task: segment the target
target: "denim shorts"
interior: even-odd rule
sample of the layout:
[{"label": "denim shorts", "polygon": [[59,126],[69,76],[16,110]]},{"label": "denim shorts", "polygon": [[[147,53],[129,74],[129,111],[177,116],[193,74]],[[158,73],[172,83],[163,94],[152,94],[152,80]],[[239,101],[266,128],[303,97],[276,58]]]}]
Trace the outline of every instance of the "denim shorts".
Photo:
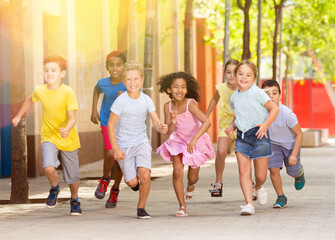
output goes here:
[{"label": "denim shorts", "polygon": [[[272,156],[272,150],[270,138],[268,130],[267,133],[268,138],[265,137],[265,136],[261,139],[257,139],[256,135],[255,135],[259,128],[260,127],[256,127],[249,130],[243,134],[241,131],[237,130],[236,148],[235,152],[239,152],[241,153],[252,160],[260,158],[264,158]],[[243,135],[243,140],[242,138]]]}]

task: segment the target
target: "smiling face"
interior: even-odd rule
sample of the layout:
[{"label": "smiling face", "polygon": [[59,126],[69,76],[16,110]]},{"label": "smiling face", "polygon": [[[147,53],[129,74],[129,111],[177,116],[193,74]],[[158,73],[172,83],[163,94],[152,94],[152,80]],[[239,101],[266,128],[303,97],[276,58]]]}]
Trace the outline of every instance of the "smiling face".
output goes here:
[{"label": "smiling face", "polygon": [[236,73],[236,78],[239,90],[241,92],[248,90],[254,83],[256,81],[256,77],[254,71],[248,65],[244,64],[239,67]]},{"label": "smiling face", "polygon": [[124,66],[123,60],[119,57],[112,57],[111,60],[110,58],[106,64],[107,71],[110,73],[112,79],[113,78],[119,78],[121,76]]},{"label": "smiling face", "polygon": [[267,86],[263,88],[272,101],[276,103],[276,105],[279,105],[280,100],[281,96],[281,95],[277,86],[270,86],[272,87]]},{"label": "smiling face", "polygon": [[235,85],[236,81],[236,80],[235,76],[234,71],[236,67],[236,65],[232,64],[230,64],[226,67],[225,72],[225,77],[228,83],[232,85]]},{"label": "smiling face", "polygon": [[124,72],[123,79],[124,85],[126,86],[128,93],[132,93],[131,94],[135,93],[139,93],[139,92],[142,87],[142,83],[143,85],[144,78],[140,73],[138,70],[126,70],[128,71]]},{"label": "smiling face", "polygon": [[174,79],[172,83],[170,88],[167,89],[167,92],[171,94],[173,99],[177,101],[184,99],[187,93],[187,84],[185,80],[186,79],[180,78],[176,78],[178,79]]},{"label": "smiling face", "polygon": [[59,64],[55,62],[49,62],[44,65],[44,79],[46,83],[50,86],[59,85],[61,85],[62,78],[65,76],[65,70],[62,71],[60,68]]}]

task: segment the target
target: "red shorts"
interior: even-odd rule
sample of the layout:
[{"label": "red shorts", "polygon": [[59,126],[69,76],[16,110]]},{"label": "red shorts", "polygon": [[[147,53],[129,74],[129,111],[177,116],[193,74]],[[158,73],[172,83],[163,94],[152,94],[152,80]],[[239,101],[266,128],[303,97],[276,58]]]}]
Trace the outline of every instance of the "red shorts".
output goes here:
[{"label": "red shorts", "polygon": [[109,138],[108,133],[107,126],[101,126],[101,133],[102,133],[105,147],[106,152],[107,151],[112,149],[112,148]]}]

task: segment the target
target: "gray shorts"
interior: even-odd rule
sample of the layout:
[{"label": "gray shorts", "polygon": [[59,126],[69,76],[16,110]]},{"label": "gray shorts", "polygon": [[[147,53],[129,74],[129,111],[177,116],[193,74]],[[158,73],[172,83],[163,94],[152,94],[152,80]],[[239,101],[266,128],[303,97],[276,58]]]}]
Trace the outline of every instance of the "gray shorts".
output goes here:
[{"label": "gray shorts", "polygon": [[53,167],[57,168],[60,164],[60,162],[58,158],[58,152],[60,152],[62,161],[63,173],[63,177],[64,181],[68,184],[73,184],[80,180],[79,173],[79,172],[78,149],[77,149],[73,151],[67,151],[59,150],[56,145],[51,142],[43,142],[41,145],[43,159],[42,166],[44,168],[49,167]]},{"label": "gray shorts", "polygon": [[150,170],[151,168],[151,156],[152,148],[148,141],[145,143],[127,148],[120,148],[125,154],[125,158],[123,159],[118,161],[120,167],[123,173],[125,182],[128,182],[136,177],[138,173],[137,169],[138,167],[142,167],[146,168]]},{"label": "gray shorts", "polygon": [[296,164],[292,166],[288,164],[288,160],[293,150],[289,150],[281,146],[272,143],[272,147],[273,155],[269,158],[268,169],[274,168],[278,168],[282,169],[283,167],[283,162],[285,165],[287,174],[290,176],[294,177],[300,175],[302,169],[301,165],[300,156],[300,149],[297,158],[297,162]]}]

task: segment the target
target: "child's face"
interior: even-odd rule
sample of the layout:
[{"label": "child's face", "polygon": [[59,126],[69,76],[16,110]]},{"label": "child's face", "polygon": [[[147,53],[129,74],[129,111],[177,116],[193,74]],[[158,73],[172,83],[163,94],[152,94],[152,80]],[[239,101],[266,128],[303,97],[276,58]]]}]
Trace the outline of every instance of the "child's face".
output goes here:
[{"label": "child's face", "polygon": [[225,77],[228,82],[229,83],[233,85],[236,83],[236,79],[235,76],[234,71],[236,67],[237,66],[233,64],[229,64],[226,68],[225,73]]},{"label": "child's face", "polygon": [[59,84],[61,83],[62,79],[65,75],[65,71],[63,69],[63,72],[60,68],[59,64],[55,62],[49,62],[44,65],[44,79],[45,81],[48,85]]},{"label": "child's face", "polygon": [[178,78],[174,80],[173,81],[170,88],[166,90],[168,91],[169,94],[170,92],[174,100],[180,100],[184,99],[186,94],[187,94],[187,84],[184,78]]},{"label": "child's face", "polygon": [[278,90],[277,86],[274,86],[270,87],[266,86],[265,88],[264,86],[264,89],[267,94],[271,99],[274,103],[275,102],[278,106],[280,101],[281,95]]},{"label": "child's face", "polygon": [[139,92],[142,86],[144,80],[144,76],[143,78],[138,70],[129,70],[124,73],[123,80],[124,84],[129,92],[134,93]]},{"label": "child's face", "polygon": [[236,78],[239,90],[242,92],[248,90],[254,83],[256,79],[255,74],[251,68],[247,65],[241,65],[238,69],[237,73],[236,74]]},{"label": "child's face", "polygon": [[119,57],[114,57],[109,60],[108,61],[106,65],[107,70],[110,74],[112,78],[117,78],[121,76],[123,70],[124,64],[121,58]]}]

